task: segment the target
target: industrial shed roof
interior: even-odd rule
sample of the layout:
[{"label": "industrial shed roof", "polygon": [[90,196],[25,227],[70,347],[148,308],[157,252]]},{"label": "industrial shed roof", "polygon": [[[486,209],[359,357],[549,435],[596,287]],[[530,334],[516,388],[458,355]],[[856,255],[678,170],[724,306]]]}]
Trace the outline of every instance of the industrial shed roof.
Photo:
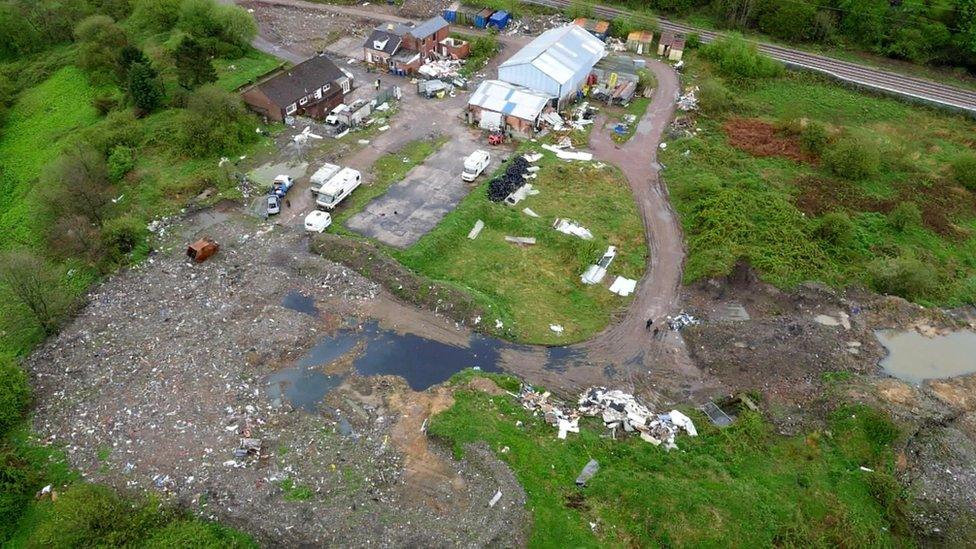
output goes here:
[{"label": "industrial shed roof", "polygon": [[563,84],[570,82],[577,73],[589,70],[605,53],[604,44],[584,29],[574,24],[549,30],[540,35],[499,66],[508,67],[524,65],[532,65],[558,83]]},{"label": "industrial shed roof", "polygon": [[535,120],[543,110],[551,98],[544,94],[497,80],[486,80],[480,84],[469,100],[469,104],[488,110],[502,113],[526,120]]}]

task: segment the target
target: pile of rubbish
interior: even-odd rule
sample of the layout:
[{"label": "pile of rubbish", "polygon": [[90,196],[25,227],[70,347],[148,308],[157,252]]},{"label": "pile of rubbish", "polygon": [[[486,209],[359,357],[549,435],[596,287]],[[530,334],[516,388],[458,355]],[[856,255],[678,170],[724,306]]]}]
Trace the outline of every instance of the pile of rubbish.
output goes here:
[{"label": "pile of rubbish", "polygon": [[667,317],[667,323],[670,329],[674,331],[680,330],[687,326],[691,326],[700,324],[700,320],[682,311],[677,315],[673,317]]},{"label": "pile of rubbish", "polygon": [[438,79],[453,80],[460,77],[461,62],[453,59],[444,59],[442,60],[434,60],[420,66],[416,71],[422,76],[433,79]]},{"label": "pile of rubbish", "polygon": [[636,80],[622,80],[612,86],[606,84],[602,84],[592,89],[591,96],[597,100],[611,104],[627,105],[633,99],[636,94],[638,83]]},{"label": "pile of rubbish", "polygon": [[593,236],[590,231],[576,222],[565,218],[556,218],[553,224],[553,228],[557,231],[568,235],[575,236],[584,240],[592,240]]},{"label": "pile of rubbish", "polygon": [[699,89],[696,85],[685,94],[680,96],[678,102],[678,108],[683,111],[693,111],[698,109],[698,104],[697,93]]},{"label": "pile of rubbish", "polygon": [[665,414],[655,414],[638,402],[634,396],[619,390],[609,390],[604,387],[593,387],[583,392],[575,409],[553,401],[549,392],[539,392],[523,384],[517,397],[524,408],[530,411],[535,415],[541,413],[545,421],[558,429],[558,438],[565,439],[569,432],[579,433],[579,417],[601,417],[605,424],[615,435],[617,428],[621,428],[626,432],[637,432],[642,439],[655,445],[662,445],[668,450],[676,448],[674,441],[677,434],[682,430],[690,436],[697,436],[697,431],[692,420],[679,411],[673,410]]},{"label": "pile of rubbish", "polygon": [[666,414],[655,414],[638,402],[634,396],[619,390],[609,390],[603,387],[593,387],[584,392],[578,403],[578,411],[584,415],[594,417],[600,416],[608,428],[615,433],[617,428],[622,428],[626,432],[637,432],[642,439],[657,446],[663,444],[667,450],[676,448],[674,440],[679,429],[683,429],[689,436],[697,436],[697,431],[691,419],[675,409]]},{"label": "pile of rubbish", "polygon": [[584,102],[575,108],[568,120],[558,113],[553,111],[541,114],[540,120],[551,127],[554,131],[559,132],[566,130],[582,130],[587,126],[593,123],[593,119],[599,110],[590,106],[589,102]]},{"label": "pile of rubbish", "polygon": [[493,179],[488,186],[488,198],[494,202],[500,202],[510,195],[525,184],[525,175],[528,173],[529,163],[523,156],[515,156],[510,161],[504,174]]}]

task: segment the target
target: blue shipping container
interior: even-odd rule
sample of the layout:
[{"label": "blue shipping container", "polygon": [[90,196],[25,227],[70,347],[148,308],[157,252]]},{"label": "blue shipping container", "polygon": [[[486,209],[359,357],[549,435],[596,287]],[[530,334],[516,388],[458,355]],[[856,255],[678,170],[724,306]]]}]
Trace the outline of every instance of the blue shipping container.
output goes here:
[{"label": "blue shipping container", "polygon": [[493,27],[499,30],[501,30],[505,28],[509,22],[511,17],[509,13],[505,11],[499,11],[495,12],[489,19],[488,24],[489,27]]},{"label": "blue shipping container", "polygon": [[450,23],[454,23],[456,21],[456,17],[457,13],[449,9],[445,9],[442,14],[444,19]]},{"label": "blue shipping container", "polygon": [[474,26],[482,29],[486,28],[489,20],[494,12],[491,8],[487,8],[479,12],[475,17],[474,22]]}]

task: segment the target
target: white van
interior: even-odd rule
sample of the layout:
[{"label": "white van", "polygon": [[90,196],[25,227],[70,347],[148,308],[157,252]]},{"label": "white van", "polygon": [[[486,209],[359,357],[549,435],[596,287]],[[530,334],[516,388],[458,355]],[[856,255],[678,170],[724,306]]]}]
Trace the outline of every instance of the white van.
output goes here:
[{"label": "white van", "polygon": [[313,194],[317,194],[322,185],[328,181],[340,171],[340,166],[334,164],[326,163],[311,176],[310,183],[310,189]]},{"label": "white van", "polygon": [[316,203],[318,207],[326,209],[334,209],[339,203],[356,189],[361,183],[361,175],[359,171],[347,167],[342,169],[337,173],[327,182],[320,187]]},{"label": "white van", "polygon": [[477,150],[467,157],[464,162],[462,174],[462,180],[468,182],[474,181],[487,167],[490,163],[491,159],[490,155],[487,151],[481,150]]},{"label": "white van", "polygon": [[345,104],[340,104],[334,108],[326,118],[325,121],[328,124],[332,125],[336,125],[341,121],[340,116],[350,110],[349,106]]}]

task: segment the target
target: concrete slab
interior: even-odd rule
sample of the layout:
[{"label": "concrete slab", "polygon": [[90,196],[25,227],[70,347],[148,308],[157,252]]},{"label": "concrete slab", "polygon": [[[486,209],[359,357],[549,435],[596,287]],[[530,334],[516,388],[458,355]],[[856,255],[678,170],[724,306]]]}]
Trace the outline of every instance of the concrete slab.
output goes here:
[{"label": "concrete slab", "polygon": [[363,235],[372,237],[388,245],[403,249],[412,245],[437,225],[475,186],[496,169],[500,162],[496,151],[492,150],[492,162],[481,177],[472,184],[463,182],[460,177],[464,158],[482,146],[469,131],[455,136],[427,159],[425,163],[412,169],[403,180],[395,184],[382,196],[369,203],[363,211],[350,218],[346,224],[348,228]]}]

